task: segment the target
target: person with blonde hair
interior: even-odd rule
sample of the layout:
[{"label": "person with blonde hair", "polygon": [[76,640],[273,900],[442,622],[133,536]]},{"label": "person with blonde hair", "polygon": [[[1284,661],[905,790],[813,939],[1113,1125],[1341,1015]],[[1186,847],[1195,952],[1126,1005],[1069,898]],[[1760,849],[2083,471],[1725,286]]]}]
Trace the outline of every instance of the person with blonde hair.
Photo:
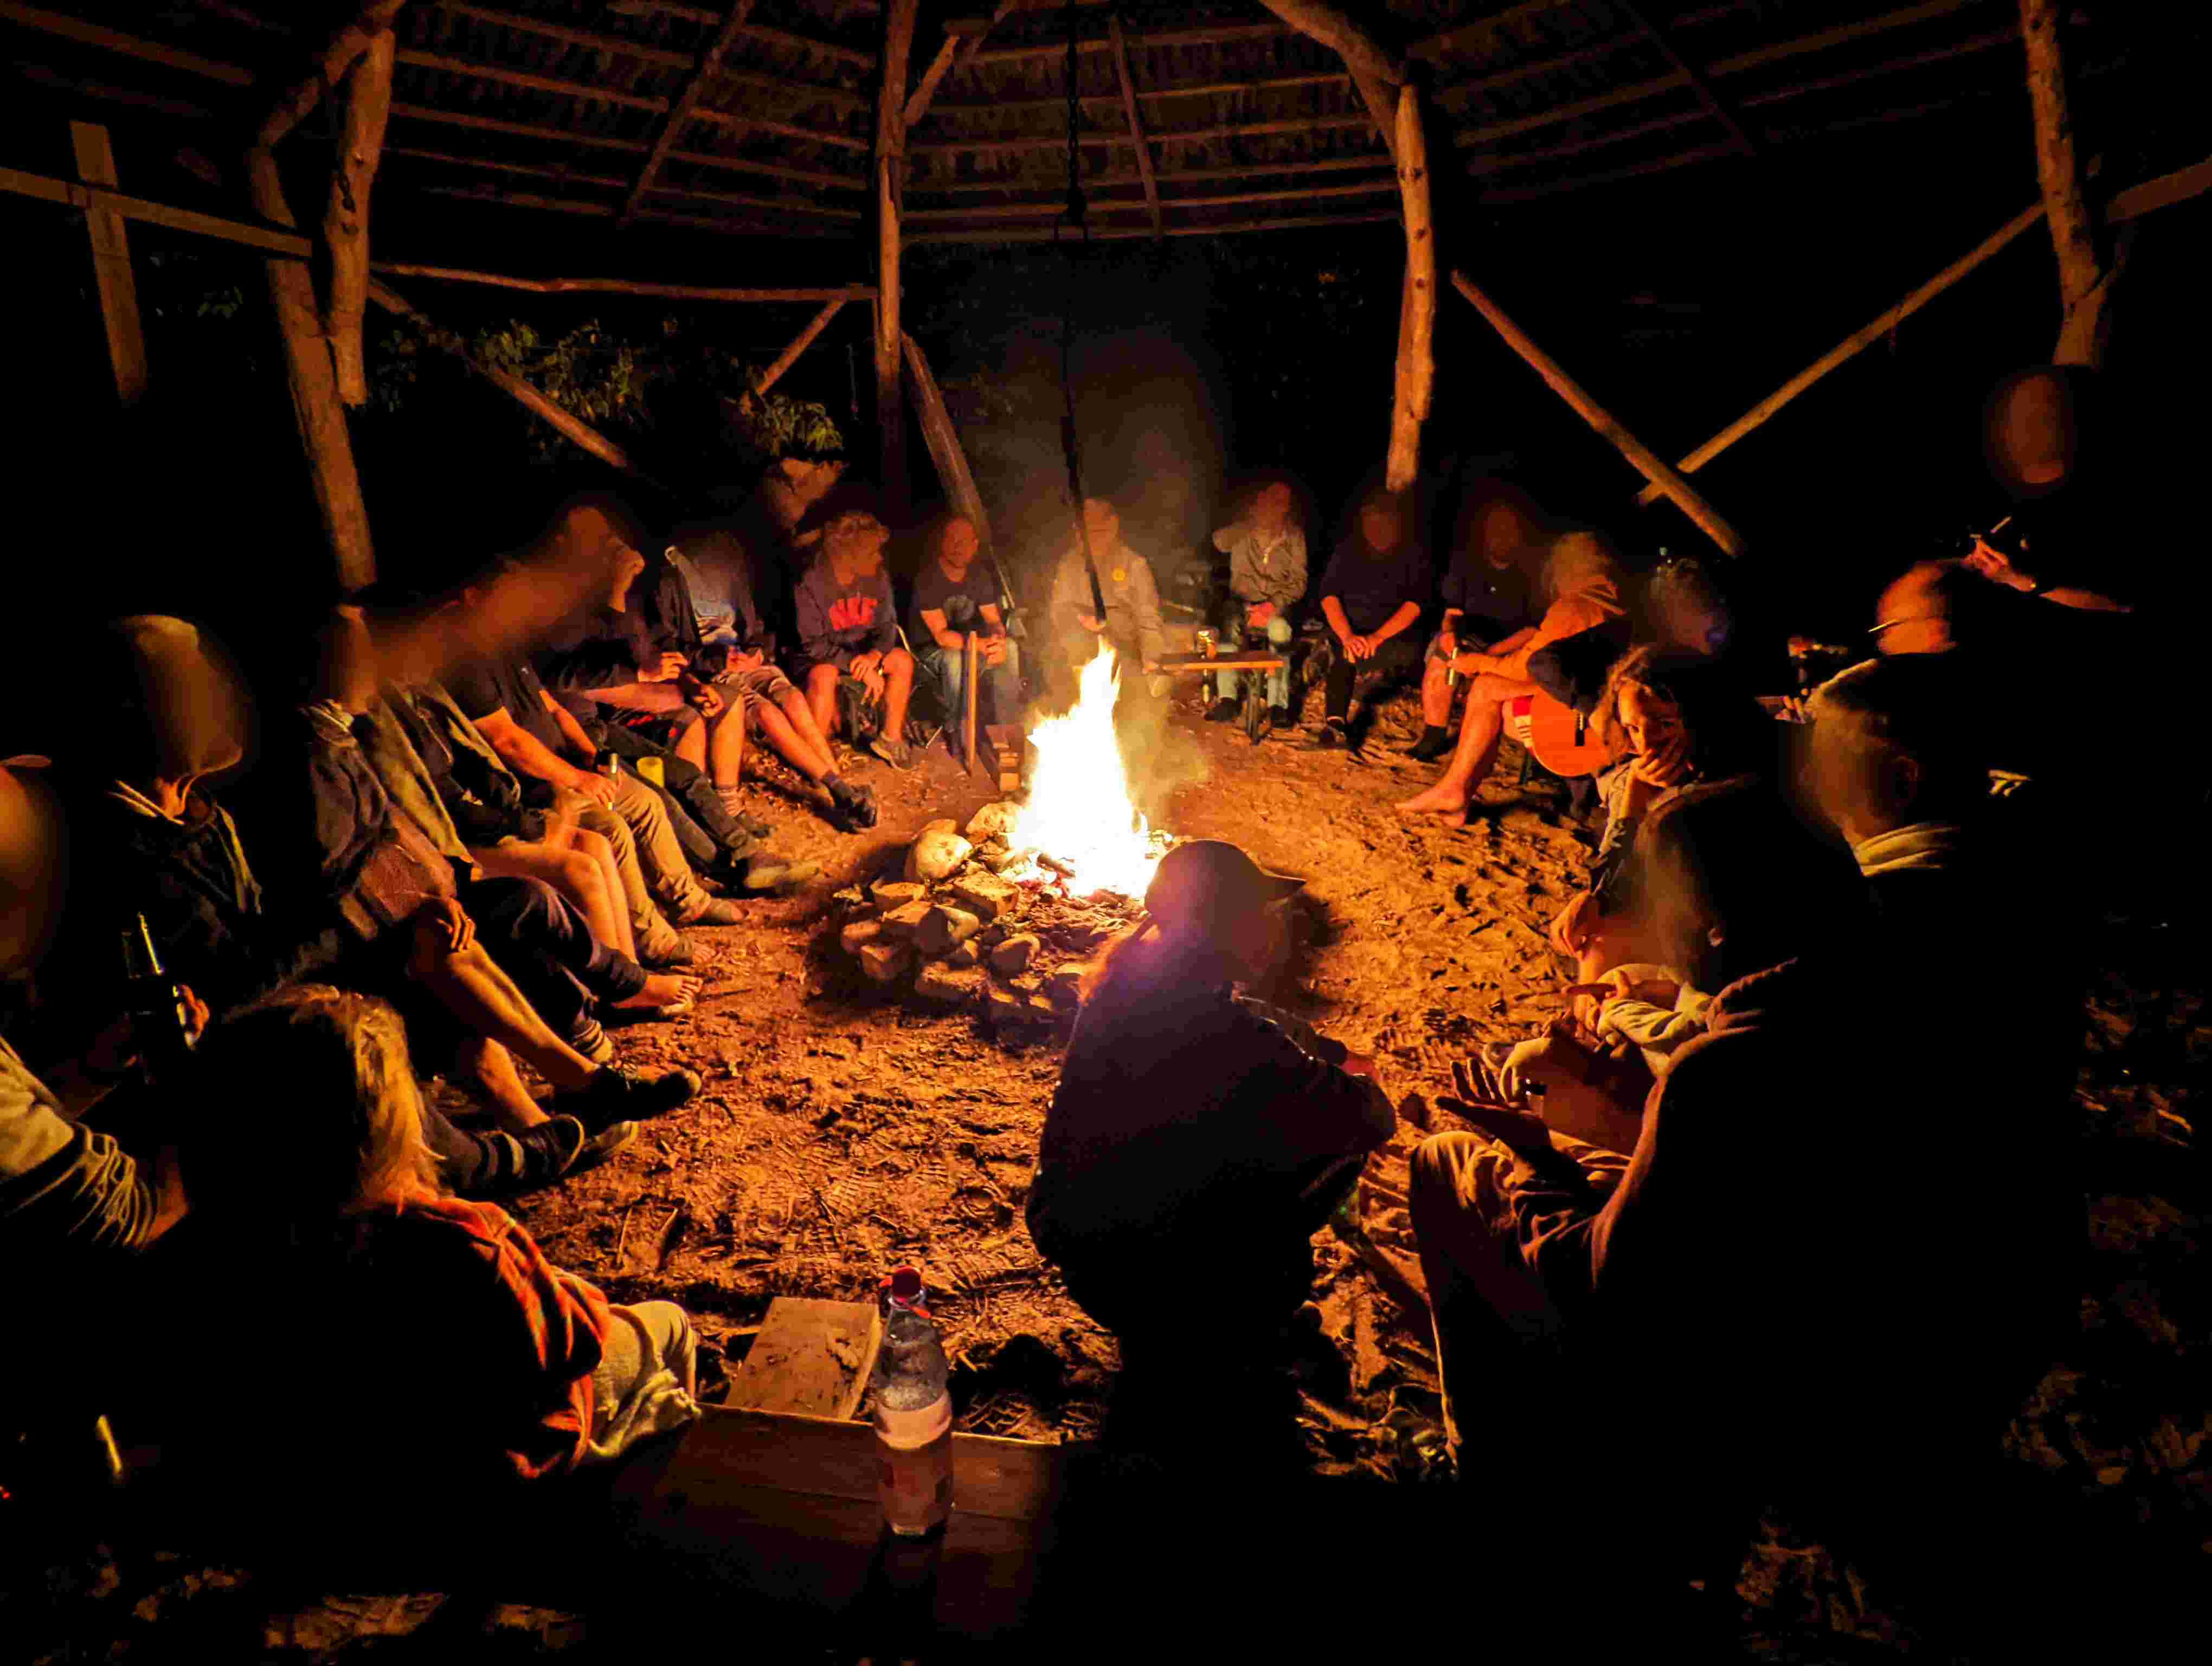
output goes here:
[{"label": "person with blonde hair", "polygon": [[592,1284],[550,1263],[528,1232],[496,1205],[453,1197],[423,1135],[424,1104],[398,1015],[385,1002],[323,985],[301,985],[240,1010],[209,1032],[201,1053],[215,1079],[282,1082],[283,1091],[239,1095],[183,1132],[178,1158],[194,1199],[194,1234],[176,1277],[219,1281],[225,1300],[191,1304],[192,1346],[212,1358],[281,1359],[284,1390],[252,1397],[252,1439],[240,1440],[239,1383],[229,1373],[189,1374],[165,1389],[164,1456],[219,1465],[226,1486],[341,1492],[352,1510],[362,1488],[415,1487],[427,1474],[446,1489],[538,1481],[617,1457],[636,1441],[696,1417],[696,1338],[686,1314],[671,1303],[615,1305]]},{"label": "person with blonde hair", "polygon": [[1401,813],[1463,817],[1493,765],[1504,733],[1507,708],[1515,701],[1531,700],[1543,690],[1529,670],[1532,657],[1571,637],[1605,629],[1624,617],[1619,564],[1608,545],[1594,532],[1575,532],[1555,540],[1546,560],[1542,582],[1547,608],[1538,624],[1509,636],[1487,652],[1461,651],[1451,662],[1454,669],[1469,680],[1457,745],[1444,774],[1431,788],[1397,805]]},{"label": "person with blonde hair", "polygon": [[[1082,1007],[1042,1134],[1026,1216],[1033,1238],[1087,1313],[1139,1347],[1198,1325],[1219,1332],[1249,1326],[1257,1342],[1292,1316],[1311,1282],[1310,1238],[1354,1181],[1367,1152],[1390,1138],[1394,1110],[1375,1083],[1375,1064],[1287,1013],[1236,990],[1264,979],[1283,938],[1278,907],[1301,882],[1266,873],[1235,845],[1200,839],[1168,853],[1147,891],[1145,921],[1109,945],[1085,977]],[[1202,1316],[1187,1297],[1196,1268],[1211,1292]]]}]

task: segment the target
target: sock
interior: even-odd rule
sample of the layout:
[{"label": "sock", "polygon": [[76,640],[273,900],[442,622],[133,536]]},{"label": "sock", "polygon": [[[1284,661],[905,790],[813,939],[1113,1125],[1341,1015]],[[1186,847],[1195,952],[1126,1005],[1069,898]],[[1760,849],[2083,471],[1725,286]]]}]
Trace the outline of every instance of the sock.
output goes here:
[{"label": "sock", "polygon": [[827,789],[834,793],[843,785],[841,774],[837,771],[832,770],[821,778],[821,784]]}]

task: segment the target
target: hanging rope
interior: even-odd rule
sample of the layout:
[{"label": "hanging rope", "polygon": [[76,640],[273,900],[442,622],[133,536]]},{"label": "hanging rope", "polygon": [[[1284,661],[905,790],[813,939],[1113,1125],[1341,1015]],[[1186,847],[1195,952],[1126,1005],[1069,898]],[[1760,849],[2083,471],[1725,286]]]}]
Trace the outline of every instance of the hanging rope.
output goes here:
[{"label": "hanging rope", "polygon": [[1089,248],[1090,234],[1079,166],[1078,10],[1073,1],[1065,7],[1066,33],[1064,78],[1066,82],[1068,190],[1066,207],[1054,222],[1053,242],[1060,247],[1062,225],[1072,234],[1064,248],[1066,264],[1060,333],[1060,373],[1063,398],[1061,438],[1077,544],[1085,556],[1095,617],[1103,622],[1105,607],[1096,551],[1091,547],[1086,520],[1073,381],[1073,319],[1079,269],[1079,255]]}]

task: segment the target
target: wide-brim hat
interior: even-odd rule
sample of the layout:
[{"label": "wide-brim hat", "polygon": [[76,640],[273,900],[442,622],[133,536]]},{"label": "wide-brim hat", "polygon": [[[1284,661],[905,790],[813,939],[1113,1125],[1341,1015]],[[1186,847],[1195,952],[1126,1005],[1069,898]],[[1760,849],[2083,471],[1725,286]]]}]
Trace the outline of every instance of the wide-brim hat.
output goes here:
[{"label": "wide-brim hat", "polygon": [[1296,894],[1304,885],[1303,879],[1263,870],[1244,850],[1225,841],[1200,839],[1178,844],[1162,859],[1145,897],[1148,912],[1162,925],[1209,932],[1236,919],[1261,911]]}]

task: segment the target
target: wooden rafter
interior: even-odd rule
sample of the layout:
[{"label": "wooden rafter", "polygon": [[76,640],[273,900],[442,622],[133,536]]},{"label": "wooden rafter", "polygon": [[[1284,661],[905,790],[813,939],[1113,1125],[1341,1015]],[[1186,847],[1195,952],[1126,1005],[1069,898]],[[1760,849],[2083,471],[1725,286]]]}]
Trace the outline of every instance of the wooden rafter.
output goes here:
[{"label": "wooden rafter", "polygon": [[[111,209],[88,209],[84,216],[93,259],[96,289],[119,401],[126,408],[136,404],[147,389],[149,373],[142,323],[123,216]],[[71,136],[79,179],[91,185],[112,188],[118,182],[110,138],[105,126],[72,121]]]},{"label": "wooden rafter", "polygon": [[[1137,90],[1134,95],[1140,105],[1181,98],[1289,90],[1344,83],[1351,79],[1348,70],[1317,71],[1247,81],[1170,84]],[[997,116],[1045,111],[1065,111],[1065,96],[1022,100],[975,100],[934,103],[929,112],[940,119],[969,113],[988,113]],[[1078,95],[1078,106],[1115,105],[1121,100],[1118,90],[1112,93]]]},{"label": "wooden rafter", "polygon": [[[1316,158],[1274,162],[1260,161],[1206,167],[1176,169],[1162,176],[1170,185],[1191,180],[1260,178],[1304,173],[1391,168],[1393,164],[1387,153],[1369,155]],[[963,180],[910,185],[909,194],[933,197],[1040,189],[1044,181],[1024,178],[993,180]],[[1141,185],[1140,178],[1133,170],[1121,173],[1101,173],[1085,177],[1085,188]],[[1395,188],[1394,173],[1379,182],[1380,188]]]},{"label": "wooden rafter", "polygon": [[1113,58],[1125,114],[1156,236],[1164,234],[1159,194],[1146,138],[1134,94],[1120,19],[1109,13],[1108,19],[1109,33],[1114,47]]},{"label": "wooden rafter", "polygon": [[434,9],[489,26],[526,33],[607,54],[629,56],[646,64],[689,70],[696,64],[696,54],[677,51],[628,38],[586,30],[534,15],[453,0],[434,0]]},{"label": "wooden rafter", "polygon": [[[1372,183],[1333,187],[1297,187],[1270,191],[1160,198],[1159,207],[1167,210],[1273,201],[1321,200],[1382,195],[1398,192],[1400,184],[1394,174]],[[1015,204],[995,204],[962,208],[907,210],[904,218],[910,222],[971,222],[991,216],[1049,219],[1065,212],[1065,199],[1027,199]],[[1091,214],[1152,214],[1152,204],[1141,198],[1127,201],[1091,197],[1087,204]]]},{"label": "wooden rafter", "polygon": [[[1129,37],[1129,44],[1139,51],[1246,43],[1279,37],[1292,31],[1285,24],[1279,23],[1162,30]],[[1065,40],[988,50],[978,53],[972,64],[979,68],[1041,59],[1058,59],[1066,54]],[[1079,54],[1109,52],[1113,49],[1108,35],[1079,37],[1076,45]]]},{"label": "wooden rafter", "polygon": [[669,109],[669,100],[662,97],[635,94],[597,84],[530,71],[496,63],[404,47],[398,52],[398,63],[413,68],[427,69],[465,78],[485,81],[657,112]]},{"label": "wooden rafter", "polygon": [[[1146,133],[1147,143],[1158,145],[1335,129],[1371,127],[1371,119],[1364,113],[1294,118],[1278,120],[1221,125],[1196,129],[1152,129]],[[1068,140],[1065,136],[932,141],[908,145],[909,155],[934,155],[986,151],[1065,150]],[[1125,131],[1080,131],[1075,137],[1078,147],[1103,146],[1125,149],[1136,148],[1137,142]]]},{"label": "wooden rafter", "polygon": [[0,5],[0,20],[55,36],[191,73],[233,86],[251,86],[255,77],[243,68],[70,17],[62,14],[7,1]]},{"label": "wooden rafter", "polygon": [[722,56],[744,25],[753,0],[734,0],[730,13],[699,58],[696,68],[665,119],[618,215],[618,223],[626,225],[635,217],[647,194],[653,189],[659,171],[676,145],[713,82]]},{"label": "wooden rafter", "polygon": [[[1395,205],[1386,210],[1337,216],[1306,216],[1187,225],[1169,224],[1164,231],[1166,236],[1223,235],[1283,229],[1309,229],[1383,222],[1396,222],[1401,219],[1401,210]],[[924,245],[1051,241],[1054,234],[1050,227],[1006,228],[976,231],[944,231],[917,233],[907,240],[914,246]],[[1094,241],[1151,237],[1156,234],[1146,226],[1093,228],[1090,234]]]},{"label": "wooden rafter", "polygon": [[907,73],[919,0],[889,0],[885,20],[873,165],[877,193],[877,295],[874,347],[881,486],[896,508],[903,508],[907,495],[902,373],[901,278],[902,188],[906,161]]},{"label": "wooden rafter", "polygon": [[905,105],[904,123],[909,128],[921,120],[930,107],[940,83],[951,73],[971,67],[990,32],[1017,10],[1024,9],[1029,0],[1000,0],[983,26],[963,34],[951,32]]},{"label": "wooden rafter", "polygon": [[1760,153],[1759,148],[1730,108],[1714,90],[1708,78],[1681,52],[1670,33],[1656,26],[1632,0],[1615,0],[1625,14],[1679,73],[1686,77],[1689,86],[1707,114],[1723,127],[1745,156],[1757,157]]},{"label": "wooden rafter", "polygon": [[842,309],[848,297],[837,295],[825,301],[820,309],[781,354],[764,370],[760,380],[750,391],[750,397],[757,397],[769,392],[830,324]]}]

